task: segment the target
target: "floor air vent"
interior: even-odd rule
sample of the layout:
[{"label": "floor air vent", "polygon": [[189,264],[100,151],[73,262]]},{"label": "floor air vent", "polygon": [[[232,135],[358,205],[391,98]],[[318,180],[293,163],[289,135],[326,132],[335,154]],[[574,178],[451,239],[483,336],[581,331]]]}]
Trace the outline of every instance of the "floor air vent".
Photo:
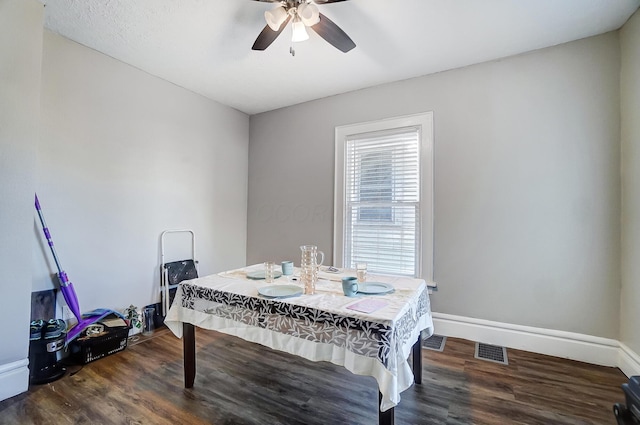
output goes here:
[{"label": "floor air vent", "polygon": [[433,335],[425,340],[423,340],[422,347],[426,349],[443,352],[446,341],[446,336],[434,335]]},{"label": "floor air vent", "polygon": [[506,365],[508,365],[507,353],[505,347],[497,346],[481,343],[476,343],[475,358],[489,361]]}]

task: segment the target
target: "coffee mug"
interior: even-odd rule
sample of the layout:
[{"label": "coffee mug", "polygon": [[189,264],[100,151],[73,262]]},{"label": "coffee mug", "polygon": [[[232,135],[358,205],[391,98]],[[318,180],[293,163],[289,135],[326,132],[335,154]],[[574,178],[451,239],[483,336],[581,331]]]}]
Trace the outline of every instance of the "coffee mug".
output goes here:
[{"label": "coffee mug", "polygon": [[283,261],[281,264],[282,271],[283,275],[288,276],[293,274],[293,270],[294,266],[292,261]]},{"label": "coffee mug", "polygon": [[342,284],[344,295],[348,297],[352,297],[356,295],[359,287],[358,286],[357,278],[355,277],[345,277],[343,278],[342,279]]}]

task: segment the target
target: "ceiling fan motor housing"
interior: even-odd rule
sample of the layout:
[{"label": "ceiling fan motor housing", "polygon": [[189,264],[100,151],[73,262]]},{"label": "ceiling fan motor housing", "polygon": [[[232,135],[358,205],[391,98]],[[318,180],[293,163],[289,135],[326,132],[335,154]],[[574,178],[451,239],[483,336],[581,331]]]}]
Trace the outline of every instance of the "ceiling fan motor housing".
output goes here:
[{"label": "ceiling fan motor housing", "polygon": [[[309,39],[305,26],[310,28],[333,46],[345,53],[354,48],[355,44],[345,32],[329,19],[320,13],[314,1],[308,0],[284,0],[280,1],[254,0],[255,1],[268,1],[272,3],[278,3],[277,7],[264,13],[265,19],[267,24],[254,43],[252,50],[265,50],[280,34],[290,21],[292,21],[293,30],[292,43]],[[316,0],[324,4],[346,1],[347,0]]]}]

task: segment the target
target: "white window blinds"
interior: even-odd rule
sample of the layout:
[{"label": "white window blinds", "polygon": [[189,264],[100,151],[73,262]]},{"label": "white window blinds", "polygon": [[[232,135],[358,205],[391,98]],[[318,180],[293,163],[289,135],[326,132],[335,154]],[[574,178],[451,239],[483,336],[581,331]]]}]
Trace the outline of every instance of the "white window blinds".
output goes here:
[{"label": "white window blinds", "polygon": [[417,126],[350,135],[345,139],[344,188],[344,253],[343,263],[345,267],[354,268],[356,262],[364,261],[368,263],[368,271],[375,273],[414,276],[419,274],[420,248],[420,152],[421,128]]}]

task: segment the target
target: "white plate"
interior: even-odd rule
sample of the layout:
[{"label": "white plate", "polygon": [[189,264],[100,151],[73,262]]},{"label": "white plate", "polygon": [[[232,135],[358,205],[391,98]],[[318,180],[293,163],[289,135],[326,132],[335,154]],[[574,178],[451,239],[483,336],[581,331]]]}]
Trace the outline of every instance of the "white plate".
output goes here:
[{"label": "white plate", "polygon": [[[247,278],[250,279],[260,280],[261,279],[265,279],[265,271],[263,270],[257,270],[259,271],[247,272]],[[282,273],[279,271],[274,271],[274,278],[278,278],[282,276]]]},{"label": "white plate", "polygon": [[385,294],[394,291],[394,287],[389,284],[380,282],[365,282],[358,285],[358,293],[367,294]]},{"label": "white plate", "polygon": [[266,297],[275,298],[281,298],[292,297],[297,296],[302,294],[302,288],[294,285],[273,285],[270,286],[258,288],[258,293]]}]

